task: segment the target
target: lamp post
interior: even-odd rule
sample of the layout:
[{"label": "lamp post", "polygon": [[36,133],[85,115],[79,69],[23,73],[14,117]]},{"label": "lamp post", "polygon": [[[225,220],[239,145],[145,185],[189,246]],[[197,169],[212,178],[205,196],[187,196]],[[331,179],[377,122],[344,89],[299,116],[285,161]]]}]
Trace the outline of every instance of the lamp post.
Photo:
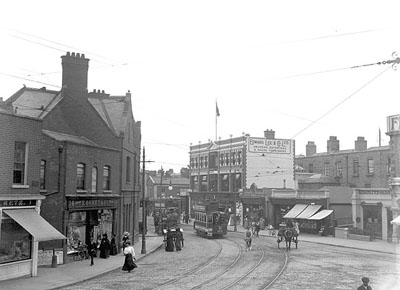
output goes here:
[{"label": "lamp post", "polygon": [[146,209],[145,202],[146,204],[145,197],[145,149],[143,146],[143,165],[142,184],[142,229],[142,245],[141,254],[146,254],[146,216],[145,207]]}]

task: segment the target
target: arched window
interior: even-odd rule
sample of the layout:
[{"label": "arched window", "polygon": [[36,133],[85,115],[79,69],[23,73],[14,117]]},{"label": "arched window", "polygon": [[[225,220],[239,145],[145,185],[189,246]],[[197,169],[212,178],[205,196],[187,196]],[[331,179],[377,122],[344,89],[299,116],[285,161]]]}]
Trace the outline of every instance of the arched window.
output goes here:
[{"label": "arched window", "polygon": [[103,190],[110,190],[110,167],[108,166],[104,166],[103,169]]}]

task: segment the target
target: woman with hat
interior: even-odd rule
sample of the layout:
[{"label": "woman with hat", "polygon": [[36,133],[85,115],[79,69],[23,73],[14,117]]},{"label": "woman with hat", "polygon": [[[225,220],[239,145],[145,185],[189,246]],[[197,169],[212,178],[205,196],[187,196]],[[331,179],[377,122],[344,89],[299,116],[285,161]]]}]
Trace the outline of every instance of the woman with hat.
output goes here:
[{"label": "woman with hat", "polygon": [[110,250],[110,242],[106,233],[102,235],[104,236],[103,237],[101,241],[100,248],[100,258],[109,258]]},{"label": "woman with hat", "polygon": [[122,268],[123,271],[126,271],[130,272],[135,268],[138,266],[134,263],[134,260],[136,260],[135,256],[135,252],[133,247],[131,246],[131,242],[132,241],[128,240],[125,242],[126,246],[124,250],[125,259],[124,264]]},{"label": "woman with hat", "polygon": [[362,280],[363,284],[356,289],[359,290],[372,290],[372,287],[368,285],[369,281],[369,278],[368,277],[364,277],[360,280]]}]

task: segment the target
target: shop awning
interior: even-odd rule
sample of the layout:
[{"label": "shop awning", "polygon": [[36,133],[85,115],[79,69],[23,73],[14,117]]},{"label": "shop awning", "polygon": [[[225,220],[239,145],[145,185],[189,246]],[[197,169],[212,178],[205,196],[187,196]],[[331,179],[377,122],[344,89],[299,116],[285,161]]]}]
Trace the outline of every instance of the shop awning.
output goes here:
[{"label": "shop awning", "polygon": [[321,210],[321,211],[308,218],[308,220],[321,220],[329,216],[333,211],[334,210]]},{"label": "shop awning", "polygon": [[398,216],[389,223],[393,224],[400,225],[400,215]]},{"label": "shop awning", "polygon": [[307,209],[307,205],[303,204],[297,204],[282,218],[296,218],[306,207]]},{"label": "shop awning", "polygon": [[321,205],[310,205],[295,218],[297,219],[307,219],[315,214],[321,207]]},{"label": "shop awning", "polygon": [[8,210],[3,210],[4,214],[5,213],[13,219],[32,235],[36,241],[45,241],[63,239],[67,238],[63,235],[51,225],[33,209],[16,209]]}]

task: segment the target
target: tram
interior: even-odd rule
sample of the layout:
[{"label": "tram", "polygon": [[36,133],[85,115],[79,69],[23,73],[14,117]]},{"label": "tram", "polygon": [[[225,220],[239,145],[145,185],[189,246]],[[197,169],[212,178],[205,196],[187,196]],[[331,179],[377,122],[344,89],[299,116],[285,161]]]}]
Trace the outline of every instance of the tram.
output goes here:
[{"label": "tram", "polygon": [[226,213],[218,210],[218,205],[219,205],[217,201],[211,201],[204,204],[198,204],[194,205],[194,221],[193,228],[196,234],[200,236],[209,237],[223,237],[227,235],[228,216]]}]

